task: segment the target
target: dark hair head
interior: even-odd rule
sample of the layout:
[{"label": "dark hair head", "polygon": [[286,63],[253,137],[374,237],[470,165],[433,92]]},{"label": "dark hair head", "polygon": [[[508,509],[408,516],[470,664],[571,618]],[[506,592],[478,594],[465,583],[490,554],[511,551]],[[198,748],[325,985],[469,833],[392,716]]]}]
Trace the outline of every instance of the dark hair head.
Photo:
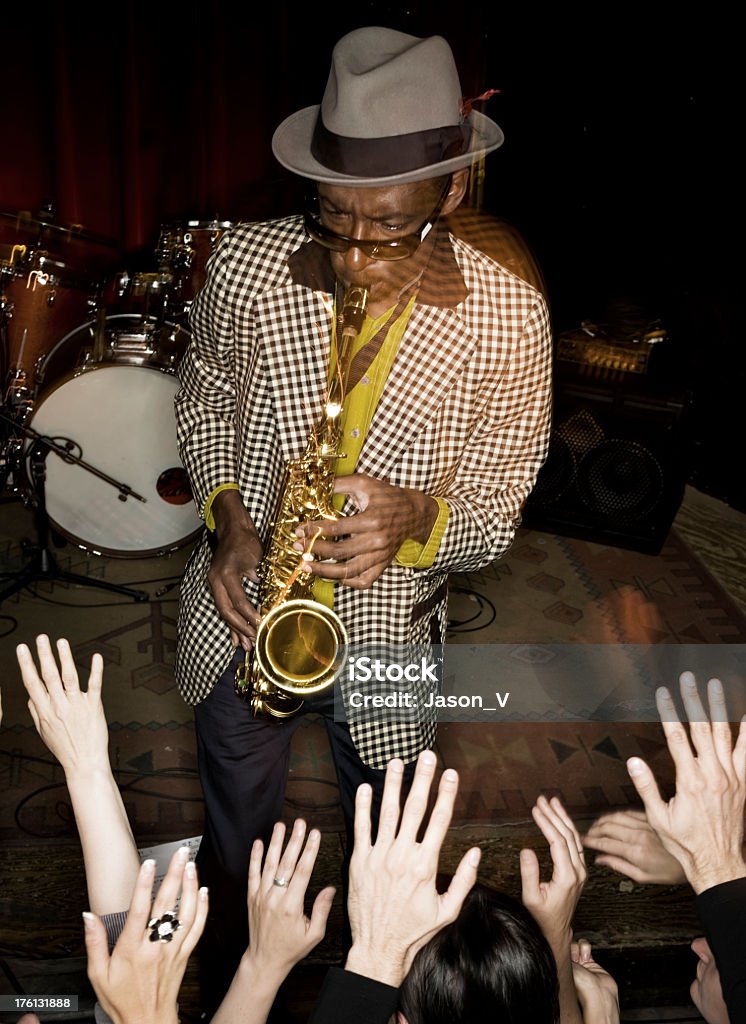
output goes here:
[{"label": "dark hair head", "polygon": [[401,988],[399,1009],[410,1024],[520,1024],[559,1024],[558,980],[556,966],[551,950],[538,925],[526,909],[517,900],[478,884],[469,894],[457,920],[440,931],[419,951]]}]

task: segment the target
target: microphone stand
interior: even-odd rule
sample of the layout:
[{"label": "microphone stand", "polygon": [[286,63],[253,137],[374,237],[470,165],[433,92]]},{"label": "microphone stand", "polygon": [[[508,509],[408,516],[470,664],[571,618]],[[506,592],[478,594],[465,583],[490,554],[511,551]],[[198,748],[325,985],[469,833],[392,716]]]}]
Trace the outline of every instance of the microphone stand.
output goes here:
[{"label": "microphone stand", "polygon": [[[0,591],[0,604],[8,597],[36,581],[56,580],[100,589],[132,598],[136,602],[148,602],[151,596],[145,591],[136,590],[61,569],[49,547],[50,532],[45,493],[46,471],[46,459],[50,451],[54,451],[67,462],[77,463],[118,488],[120,501],[130,496],[142,501],[146,501],[128,486],[118,482],[86,463],[68,449],[56,443],[53,439],[42,435],[33,429],[16,423],[15,427],[35,440],[28,454],[35,499],[34,517],[37,533],[37,543],[31,547],[31,557],[27,566],[18,573],[11,584]],[[9,419],[0,412],[0,418]]]}]

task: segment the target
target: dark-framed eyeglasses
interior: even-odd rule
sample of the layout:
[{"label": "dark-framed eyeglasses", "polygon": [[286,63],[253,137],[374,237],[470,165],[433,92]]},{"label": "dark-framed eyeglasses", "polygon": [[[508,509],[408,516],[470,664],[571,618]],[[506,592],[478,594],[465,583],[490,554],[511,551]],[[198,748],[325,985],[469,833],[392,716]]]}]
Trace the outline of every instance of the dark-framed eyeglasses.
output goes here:
[{"label": "dark-framed eyeglasses", "polygon": [[374,260],[391,261],[403,260],[413,255],[424,241],[437,221],[449,192],[452,179],[450,175],[434,209],[416,231],[393,239],[358,239],[338,233],[323,224],[318,211],[318,199],[313,201],[314,205],[308,205],[304,214],[304,223],[305,229],[310,238],[325,248],[335,252],[345,252],[351,248],[359,249],[369,258]]}]

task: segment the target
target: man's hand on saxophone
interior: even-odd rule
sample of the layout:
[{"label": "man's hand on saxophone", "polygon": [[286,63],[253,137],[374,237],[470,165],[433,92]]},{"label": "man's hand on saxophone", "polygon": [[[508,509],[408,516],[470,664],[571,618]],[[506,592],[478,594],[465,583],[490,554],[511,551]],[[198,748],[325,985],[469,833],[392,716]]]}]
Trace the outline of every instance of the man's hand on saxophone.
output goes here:
[{"label": "man's hand on saxophone", "polygon": [[309,571],[324,578],[341,581],[344,585],[360,589],[368,589],[393,561],[402,543],[409,538],[426,544],[438,516],[438,505],[432,497],[419,491],[399,487],[364,474],[353,474],[335,479],[335,492],[348,495],[360,510],[358,514],[333,521],[319,520],[302,524],[297,530],[298,542],[295,550],[303,550],[321,527],[323,532],[313,544],[313,552],[317,559],[309,564]]},{"label": "man's hand on saxophone", "polygon": [[214,553],[207,578],[216,606],[221,616],[229,626],[233,645],[248,651],[252,646],[260,616],[258,610],[248,601],[242,585],[242,578],[258,581],[256,571],[263,554],[262,544],[237,490],[224,490],[216,496],[212,508],[216,526],[217,548]]}]

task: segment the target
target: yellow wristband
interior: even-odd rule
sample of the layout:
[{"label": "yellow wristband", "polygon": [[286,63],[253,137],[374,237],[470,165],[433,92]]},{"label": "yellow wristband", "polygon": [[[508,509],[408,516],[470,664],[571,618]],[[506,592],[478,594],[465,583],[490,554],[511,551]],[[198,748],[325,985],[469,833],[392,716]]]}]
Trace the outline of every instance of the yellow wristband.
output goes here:
[{"label": "yellow wristband", "polygon": [[395,562],[400,565],[412,568],[428,568],[432,566],[445,531],[449,516],[449,507],[445,499],[438,497],[434,497],[439,509],[437,517],[427,541],[423,544],[412,539],[405,540],[400,546],[395,557]]},{"label": "yellow wristband", "polygon": [[214,531],[216,526],[212,510],[212,504],[219,493],[226,490],[239,490],[239,484],[232,482],[222,484],[215,488],[210,494],[206,500],[203,509],[203,516],[206,526],[210,531]]}]

